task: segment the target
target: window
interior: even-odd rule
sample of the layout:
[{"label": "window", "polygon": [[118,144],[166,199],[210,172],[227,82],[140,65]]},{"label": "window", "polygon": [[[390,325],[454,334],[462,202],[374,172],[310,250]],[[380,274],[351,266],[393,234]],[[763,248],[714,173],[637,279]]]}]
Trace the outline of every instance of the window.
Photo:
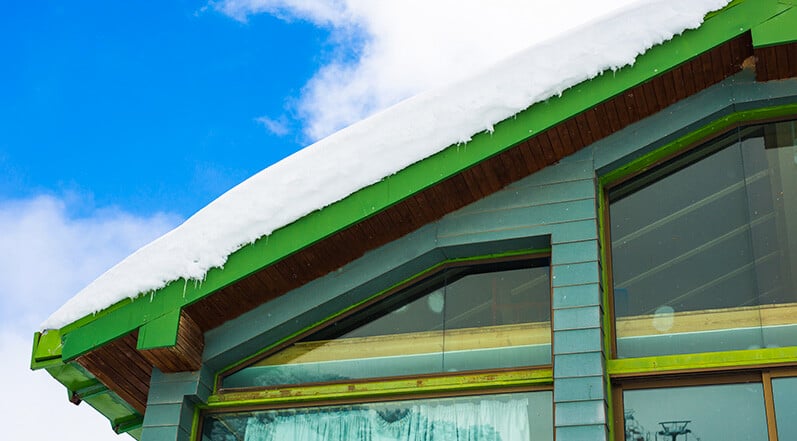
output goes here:
[{"label": "window", "polygon": [[796,403],[794,397],[797,392],[797,378],[793,369],[773,369],[750,370],[742,373],[715,373],[696,375],[629,379],[622,382],[615,391],[615,399],[623,406],[622,420],[618,422],[617,440],[633,441],[712,440],[741,440],[760,441],[793,440],[795,435],[794,412]]},{"label": "window", "polygon": [[280,410],[267,410],[209,414],[204,419],[201,440],[206,441],[237,440],[257,441],[288,440],[298,441],[358,440],[446,441],[451,440],[512,441],[553,440],[552,394],[549,390],[538,392],[372,403]]},{"label": "window", "polygon": [[735,439],[776,441],[795,438],[797,431],[793,418],[797,388],[794,351],[797,338],[797,121],[782,121],[738,127],[710,141],[676,153],[634,175],[624,177],[609,184],[606,192],[608,203],[608,278],[611,288],[615,351],[607,367],[613,388],[614,440],[634,441]]},{"label": "window", "polygon": [[551,364],[550,282],[548,257],[476,264],[450,265],[434,274],[387,295],[365,308],[333,322],[291,344],[223,377],[222,388],[267,387],[282,385],[344,381],[378,378],[547,365]]},{"label": "window", "polygon": [[551,359],[551,313],[550,260],[548,253],[471,261],[447,262],[408,282],[384,292],[333,319],[221,374],[216,402],[201,414],[199,432],[203,441],[240,440],[260,441],[289,439],[307,441],[332,439],[363,440],[380,439],[427,440],[470,439],[488,441],[553,440],[553,409]]},{"label": "window", "polygon": [[797,125],[793,120],[740,128],[676,157],[609,189],[608,193],[616,346],[616,356],[622,358],[767,348],[797,345]]},{"label": "window", "polygon": [[[763,387],[761,383],[727,384],[628,390],[623,393],[625,429],[625,439],[631,441],[693,439],[712,440],[767,440],[767,424],[765,411]],[[721,407],[716,404],[723,403]]]}]

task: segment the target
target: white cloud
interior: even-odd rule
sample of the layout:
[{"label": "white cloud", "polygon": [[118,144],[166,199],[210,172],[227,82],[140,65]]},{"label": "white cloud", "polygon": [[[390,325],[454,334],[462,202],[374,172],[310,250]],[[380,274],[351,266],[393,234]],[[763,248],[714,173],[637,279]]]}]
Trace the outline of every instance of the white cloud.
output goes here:
[{"label": "white cloud", "polygon": [[0,400],[0,414],[4,420],[4,438],[15,439],[105,440],[123,439],[116,436],[105,418],[85,404],[76,407],[68,401],[65,388],[43,371],[29,371],[33,332],[44,319],[76,292],[129,253],[175,226],[179,220],[175,215],[161,214],[145,217],[137,216],[112,208],[96,209],[89,217],[76,217],[70,214],[70,207],[85,205],[86,201],[74,197],[62,198],[39,196],[29,199],[0,202],[0,324],[0,378],[7,379],[4,391],[8,399]]},{"label": "white cloud", "polygon": [[289,127],[288,122],[284,117],[277,119],[273,119],[266,116],[256,117],[255,121],[259,124],[263,125],[268,131],[277,136],[283,136],[287,135],[290,131]]},{"label": "white cloud", "polygon": [[342,55],[320,69],[306,85],[298,102],[298,112],[305,126],[305,134],[312,139],[318,139],[421,91],[459,80],[520,50],[638,0],[570,0],[564,8],[562,2],[550,0],[495,0],[487,3],[482,0],[325,0],[224,0],[212,4],[217,10],[242,21],[250,14],[268,13],[286,20],[298,19],[309,21],[332,30],[333,41],[340,45],[363,44],[359,50],[340,50],[341,54],[359,53],[358,57],[351,61]]},{"label": "white cloud", "polygon": [[39,196],[31,199],[6,201],[0,204],[0,273],[0,317],[7,325],[10,321],[36,325],[87,284],[133,251],[174,227],[179,220],[175,215],[157,214],[150,217],[140,217],[112,208],[96,209],[91,217],[71,217],[67,203],[81,204],[78,200],[68,202],[51,196]]}]

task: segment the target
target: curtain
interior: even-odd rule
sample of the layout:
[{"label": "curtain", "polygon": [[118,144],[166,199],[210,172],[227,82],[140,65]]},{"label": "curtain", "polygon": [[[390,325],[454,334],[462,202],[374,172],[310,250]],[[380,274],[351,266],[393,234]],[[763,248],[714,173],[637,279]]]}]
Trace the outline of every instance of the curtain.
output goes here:
[{"label": "curtain", "polygon": [[530,441],[529,429],[528,400],[523,399],[503,401],[485,399],[477,402],[426,404],[417,403],[401,408],[384,404],[371,407],[359,407],[330,409],[317,409],[270,413],[265,416],[251,417],[247,422],[245,441],[327,441],[334,440],[357,441]]}]

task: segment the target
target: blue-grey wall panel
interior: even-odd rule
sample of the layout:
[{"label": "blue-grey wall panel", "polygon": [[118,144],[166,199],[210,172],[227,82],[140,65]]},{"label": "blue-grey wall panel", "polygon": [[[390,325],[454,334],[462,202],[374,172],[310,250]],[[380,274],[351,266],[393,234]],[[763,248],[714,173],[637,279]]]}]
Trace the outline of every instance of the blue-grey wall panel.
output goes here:
[{"label": "blue-grey wall panel", "polygon": [[602,424],[606,422],[605,403],[601,398],[600,400],[580,401],[572,401],[557,403],[555,415],[555,423],[557,427],[566,426],[577,426],[598,424]]},{"label": "blue-grey wall panel", "polygon": [[608,439],[606,426],[601,424],[599,425],[567,426],[555,428],[556,437],[557,441],[592,441]]},{"label": "blue-grey wall panel", "polygon": [[601,303],[601,295],[600,288],[598,283],[577,285],[554,288],[554,294],[552,302],[554,309],[563,308],[591,306],[599,306]]},{"label": "blue-grey wall panel", "polygon": [[600,328],[591,328],[589,329],[563,330],[554,332],[554,336],[553,351],[554,355],[593,352],[598,352],[602,351],[603,338]]},{"label": "blue-grey wall panel", "polygon": [[556,309],[553,310],[553,331],[595,328],[600,328],[601,324],[601,308],[598,306],[575,307],[574,308]]},{"label": "blue-grey wall panel", "polygon": [[588,352],[590,353],[564,354],[556,356],[554,366],[554,379],[570,377],[581,377],[600,376],[604,375],[603,366],[603,354],[596,352]]},{"label": "blue-grey wall panel", "polygon": [[554,392],[557,402],[577,401],[600,400],[604,398],[605,394],[605,381],[603,376],[590,376],[586,377],[558,378],[554,385]]}]

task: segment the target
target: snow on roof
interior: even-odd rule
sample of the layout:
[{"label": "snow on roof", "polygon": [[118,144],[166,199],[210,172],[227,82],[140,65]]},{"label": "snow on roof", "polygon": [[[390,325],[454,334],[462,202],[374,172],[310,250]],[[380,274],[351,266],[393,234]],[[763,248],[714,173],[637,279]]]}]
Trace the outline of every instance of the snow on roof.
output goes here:
[{"label": "snow on roof", "polygon": [[159,289],[176,280],[201,280],[213,267],[222,267],[233,252],[314,211],[329,205],[452,145],[469,141],[474,134],[491,130],[495,124],[606,71],[633,64],[638,55],[686,30],[699,27],[706,13],[724,7],[729,0],[641,0],[608,17],[585,25],[566,35],[528,48],[466,80],[415,96],[307,147],[258,173],[221,196],[172,231],[140,249],[106,272],[73,297],[42,324],[42,329],[56,329],[104,309],[121,300]]}]

